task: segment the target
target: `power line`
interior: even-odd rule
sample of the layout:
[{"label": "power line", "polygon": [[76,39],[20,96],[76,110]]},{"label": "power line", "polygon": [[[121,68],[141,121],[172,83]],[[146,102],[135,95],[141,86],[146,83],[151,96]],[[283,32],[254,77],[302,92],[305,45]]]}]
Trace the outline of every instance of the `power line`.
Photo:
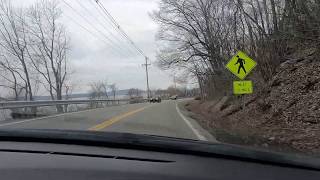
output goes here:
[{"label": "power line", "polygon": [[78,15],[84,19],[88,24],[105,38],[110,42],[108,44],[112,46],[112,41],[110,41],[110,39],[106,36],[105,35],[103,32],[98,29],[85,17],[75,9],[68,3],[64,0],[61,0],[71,9]]},{"label": "power line", "polygon": [[[123,40],[127,40],[132,47],[136,50],[143,56],[145,57],[145,64],[142,65],[144,65],[146,70],[146,74],[147,88],[148,98],[150,98],[149,78],[148,71],[148,66],[151,66],[151,64],[148,64],[148,58],[145,54],[132,40],[127,34],[121,27],[113,17],[103,5],[103,4],[98,1],[100,0],[95,0],[95,1],[102,11],[107,17],[106,19],[104,15],[101,16],[104,17],[107,21],[107,22],[111,21],[111,26],[122,36],[119,36],[125,39]],[[93,27],[93,28],[104,36],[106,36],[100,30],[95,28],[83,15],[79,13],[69,4],[63,0],[62,0],[63,2],[80,16]],[[79,2],[78,3],[79,5],[87,11],[89,11],[89,15],[90,13],[90,11]],[[106,38],[114,44],[114,42],[110,39],[107,36]],[[108,28],[105,29],[111,34]],[[106,27],[102,25],[104,28]]]},{"label": "power line", "polygon": [[[128,55],[124,54],[122,53],[124,52],[119,51],[119,50],[114,48],[113,46],[113,44],[114,43],[110,43],[111,40],[101,31],[94,26],[89,20],[76,10],[68,3],[64,0],[62,0],[65,4],[77,14],[81,17],[94,29],[99,33],[107,40],[109,41],[109,43],[108,44],[116,50],[118,51],[118,53],[122,54],[126,56]],[[116,45],[117,47],[121,49],[121,47],[119,47]]]},{"label": "power line", "polygon": [[136,45],[126,33],[117,22],[113,17],[103,5],[103,4],[98,1],[100,0],[95,0],[95,1],[99,6],[99,7],[103,9],[103,11],[111,21],[116,27],[120,33],[121,34],[127,39],[130,43],[142,56],[146,57],[145,53]]},{"label": "power line", "polygon": [[[128,40],[122,32],[120,31],[119,30],[118,26],[113,22],[112,21],[108,15],[109,14],[106,14],[106,13],[102,6],[101,7],[99,3],[98,6],[99,7],[101,11],[98,12],[102,13],[102,17],[112,26],[115,30],[116,31],[120,34],[120,36],[124,41],[128,41]],[[133,47],[134,49],[136,48],[131,45],[131,43],[128,44],[132,46],[129,47]],[[108,16],[106,18],[105,14],[106,15]]]},{"label": "power line", "polygon": [[[106,19],[107,22],[119,33],[120,33],[121,36],[119,37],[122,37],[125,41],[129,41],[128,40],[125,34],[124,34],[119,30],[119,26],[115,21],[114,19],[110,14],[103,6],[103,5],[98,2],[98,0],[94,0],[97,4],[101,11],[100,12],[102,11],[102,18],[103,16],[105,20]],[[105,14],[107,17],[107,18],[104,16]],[[131,46],[131,43],[130,44]]]},{"label": "power line", "polygon": [[134,47],[141,55],[145,57],[145,64],[142,64],[145,66],[146,74],[147,92],[148,100],[150,97],[149,79],[148,69],[148,65],[149,66],[152,64],[148,64],[148,58],[145,54],[131,39],[112,16],[103,5],[103,4],[98,1],[100,0],[95,0],[95,1],[98,5],[103,11],[106,15],[111,21],[115,27],[116,30],[124,37],[129,41],[130,45]]},{"label": "power line", "polygon": [[141,55],[146,56],[141,49],[137,46],[136,45],[126,33],[116,21],[112,16],[102,4],[99,5],[101,5],[103,9],[111,20],[116,26],[120,32],[131,44],[132,45],[136,48]]},{"label": "power line", "polygon": [[[89,1],[101,16],[102,17],[105,19],[109,26],[110,24],[112,28],[113,29],[118,32],[117,29],[117,27],[111,22],[110,21],[108,18],[106,18],[104,13],[102,9],[101,8],[97,8],[97,5],[96,7],[94,2],[90,0],[91,1]],[[111,32],[108,28],[104,28],[108,31],[109,31],[112,36],[119,41],[122,42],[122,40],[127,41],[123,36],[120,36],[120,40],[119,37],[114,34],[112,30]],[[130,53],[133,53],[134,54],[131,49],[133,47],[129,46],[128,46]],[[101,24],[103,24],[102,22]]]},{"label": "power line", "polygon": [[[111,39],[109,40],[113,43],[118,45],[116,46],[119,47],[117,41],[119,41],[121,45],[121,41],[110,31],[111,30],[107,28],[109,27],[106,27],[101,21],[100,22],[98,18],[96,18],[98,23],[101,24],[101,25],[108,33],[110,35],[116,40],[116,42]],[[90,11],[86,6],[81,3],[81,1],[76,1],[77,3],[78,4],[84,9],[92,16],[91,12]],[[129,49],[127,52],[132,53]],[[90,2],[92,2],[91,0]],[[122,49],[124,49],[123,47]]]},{"label": "power line", "polygon": [[[84,26],[80,24],[82,23],[79,23],[74,19],[69,16],[65,15],[63,15],[69,18],[70,19],[81,28],[86,31],[91,35],[97,39],[98,40],[102,40],[106,45],[110,46],[110,44],[106,41],[105,40],[98,37],[97,36],[96,34],[95,34],[87,28]],[[117,55],[112,51],[110,52],[114,55]]]}]

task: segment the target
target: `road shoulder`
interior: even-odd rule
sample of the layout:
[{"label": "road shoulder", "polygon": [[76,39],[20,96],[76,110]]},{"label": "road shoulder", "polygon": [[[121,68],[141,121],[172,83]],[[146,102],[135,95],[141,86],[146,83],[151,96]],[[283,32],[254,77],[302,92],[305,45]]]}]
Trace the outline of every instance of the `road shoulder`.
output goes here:
[{"label": "road shoulder", "polygon": [[192,112],[188,111],[185,107],[189,100],[182,100],[178,101],[177,102],[177,107],[181,113],[184,118],[186,118],[186,119],[196,131],[200,133],[200,136],[203,136],[205,139],[205,141],[214,142],[218,142],[214,136],[213,136],[206,130],[194,119],[191,117],[194,117]]}]

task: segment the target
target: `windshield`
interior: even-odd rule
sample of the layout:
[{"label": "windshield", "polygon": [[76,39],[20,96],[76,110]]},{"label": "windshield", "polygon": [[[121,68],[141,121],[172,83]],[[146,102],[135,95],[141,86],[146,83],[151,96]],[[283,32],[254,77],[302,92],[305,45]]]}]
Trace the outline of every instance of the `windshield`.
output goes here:
[{"label": "windshield", "polygon": [[320,82],[319,44],[320,28],[320,2],[312,0],[147,0],[0,0],[0,129],[48,129],[114,132],[153,135],[218,143],[234,144],[248,147],[288,153],[300,153],[310,155],[320,154],[320,138]]}]

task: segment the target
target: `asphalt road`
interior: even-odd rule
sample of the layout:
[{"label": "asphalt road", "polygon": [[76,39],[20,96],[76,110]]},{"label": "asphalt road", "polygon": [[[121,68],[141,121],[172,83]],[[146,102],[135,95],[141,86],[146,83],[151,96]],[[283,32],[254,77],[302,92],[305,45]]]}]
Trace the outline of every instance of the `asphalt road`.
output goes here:
[{"label": "asphalt road", "polygon": [[189,139],[211,141],[215,141],[212,136],[199,126],[197,122],[187,116],[183,108],[179,108],[183,102],[183,100],[178,101],[164,101],[160,103],[153,104],[147,103],[116,106],[79,112],[63,114],[35,119],[24,120],[13,122],[0,123],[0,128],[10,129],[11,128],[36,129],[55,129],[78,130],[103,131],[118,132],[124,132],[140,134],[146,134],[172,137]]}]

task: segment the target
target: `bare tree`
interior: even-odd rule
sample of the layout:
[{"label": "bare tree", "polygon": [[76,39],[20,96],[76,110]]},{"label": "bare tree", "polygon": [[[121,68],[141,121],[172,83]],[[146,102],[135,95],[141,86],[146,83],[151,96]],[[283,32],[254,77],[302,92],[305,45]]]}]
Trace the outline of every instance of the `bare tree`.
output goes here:
[{"label": "bare tree", "polygon": [[130,98],[141,98],[142,96],[142,90],[136,88],[132,88],[130,89],[129,89],[127,94],[129,97]]},{"label": "bare tree", "polygon": [[[233,11],[229,9],[232,6],[222,1],[212,0],[199,0],[195,1],[189,0],[162,0],[160,4],[160,11],[154,12],[152,16],[161,26],[161,30],[158,36],[160,41],[165,43],[164,48],[160,49],[158,56],[158,60],[162,66],[177,66],[180,68],[192,69],[195,75],[202,73],[213,75],[211,79],[216,80],[228,78],[224,65],[227,59],[229,54],[234,53],[233,46],[233,36],[232,32],[234,23],[227,21],[233,17]],[[211,88],[218,92],[225,87],[217,85],[224,85],[223,83],[214,82]]]},{"label": "bare tree", "polygon": [[110,85],[109,86],[109,87],[113,96],[113,100],[115,100],[116,99],[117,87],[115,83]]},{"label": "bare tree", "polygon": [[[28,67],[30,56],[29,52],[30,52],[28,40],[28,30],[27,21],[24,15],[24,9],[17,9],[13,8],[9,1],[1,0],[0,3],[0,45],[4,51],[8,54],[10,58],[10,63],[7,59],[5,63],[2,63],[2,67],[9,71],[13,79],[6,79],[12,81],[14,90],[16,95],[18,95],[16,92],[18,84],[17,77],[19,77],[19,80],[23,81],[25,93],[26,100],[33,100],[32,78],[31,77],[30,68]],[[34,107],[32,111],[35,111]]]},{"label": "bare tree", "polygon": [[98,81],[98,82],[91,83],[90,86],[91,87],[90,94],[90,98],[93,99],[108,99],[107,91],[108,89],[108,84],[106,84],[106,83],[102,81]]},{"label": "bare tree", "polygon": [[[32,54],[33,58],[31,60],[33,67],[42,77],[44,81],[43,83],[45,88],[47,89],[51,96],[52,100],[62,100],[63,89],[68,73],[68,63],[67,59],[68,47],[68,39],[67,34],[63,25],[59,22],[62,12],[59,7],[57,1],[42,0],[31,8],[29,10],[29,16],[31,23],[29,26],[29,34],[30,32],[29,40],[32,44]],[[63,109],[62,106],[57,106],[57,111],[62,113]]]},{"label": "bare tree", "polygon": [[13,67],[12,66],[9,61],[5,56],[1,56],[0,65],[0,75],[1,79],[0,83],[0,87],[5,89],[9,89],[13,91],[13,99],[15,100],[19,100],[19,98],[23,92],[24,89],[26,88],[19,78],[19,76],[21,76],[20,72]]},{"label": "bare tree", "polygon": [[73,93],[74,88],[75,90],[75,85],[64,84],[65,95],[65,99],[67,100],[73,98],[71,97]]},{"label": "bare tree", "polygon": [[[24,8],[14,8],[8,0],[0,0],[0,42],[1,56],[5,58],[0,58],[0,67],[2,71],[0,75],[3,79],[0,79],[1,87],[13,92],[14,100],[23,97],[27,100],[34,100],[33,96],[40,90],[39,84],[42,84],[44,88],[48,90],[53,100],[61,100],[62,98],[64,85],[68,75],[68,69],[67,58],[69,42],[66,30],[59,20],[63,12],[59,9],[57,1],[52,0],[41,0],[33,6],[28,9]],[[62,106],[56,106],[58,112],[63,112]],[[36,112],[36,108],[31,108],[33,114]]]},{"label": "bare tree", "polygon": [[319,43],[319,29],[320,25],[318,16],[320,8],[318,1],[312,0],[199,0],[160,0],[160,9],[151,15],[156,22],[160,25],[160,30],[158,34],[158,39],[163,45],[159,50],[157,57],[159,66],[164,69],[183,70],[187,71],[198,79],[201,93],[203,97],[209,97],[223,95],[227,94],[231,92],[230,84],[224,82],[233,78],[225,70],[224,65],[234,54],[238,49],[244,51],[257,60],[259,65],[257,69],[259,73],[255,74],[256,78],[262,81],[268,81],[274,74],[289,48],[304,41],[311,41]]}]

